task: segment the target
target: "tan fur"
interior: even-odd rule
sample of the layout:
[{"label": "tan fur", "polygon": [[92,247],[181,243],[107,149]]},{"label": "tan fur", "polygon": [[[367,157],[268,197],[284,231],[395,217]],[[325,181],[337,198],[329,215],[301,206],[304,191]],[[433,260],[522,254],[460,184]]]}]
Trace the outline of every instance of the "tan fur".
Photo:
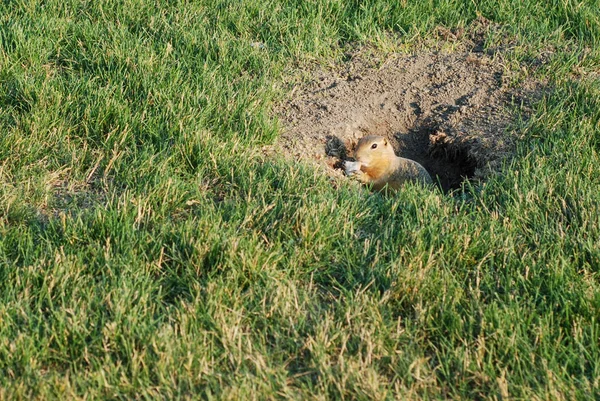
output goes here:
[{"label": "tan fur", "polygon": [[432,183],[432,179],[424,167],[415,161],[408,159],[396,156],[392,146],[386,138],[378,136],[368,136],[362,138],[358,143],[355,152],[355,156],[356,162],[345,162],[345,166],[346,174],[353,177],[366,184],[371,184],[374,190],[381,190],[387,187],[388,189],[397,190],[406,182],[420,182],[426,184]]}]

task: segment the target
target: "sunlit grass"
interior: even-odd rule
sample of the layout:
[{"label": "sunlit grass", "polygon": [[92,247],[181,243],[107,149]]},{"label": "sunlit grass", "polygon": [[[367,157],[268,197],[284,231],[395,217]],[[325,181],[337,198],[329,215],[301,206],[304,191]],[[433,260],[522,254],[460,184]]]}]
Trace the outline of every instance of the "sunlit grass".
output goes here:
[{"label": "sunlit grass", "polygon": [[[591,399],[599,397],[600,150],[599,7],[598,1],[416,1],[412,2],[318,0],[277,2],[7,1],[0,4],[0,399],[142,398],[301,399]],[[259,147],[272,142],[280,130],[271,111],[311,64],[340,61],[344,44],[355,42],[390,50],[398,43],[417,44],[438,26],[467,27],[480,14],[501,27],[487,36],[488,44],[505,43],[505,65],[547,81],[551,89],[534,107],[533,117],[512,127],[521,140],[517,156],[496,176],[453,196],[411,185],[394,197],[384,197],[346,181],[332,182],[308,166],[263,155]],[[546,63],[533,65],[542,52]]]}]

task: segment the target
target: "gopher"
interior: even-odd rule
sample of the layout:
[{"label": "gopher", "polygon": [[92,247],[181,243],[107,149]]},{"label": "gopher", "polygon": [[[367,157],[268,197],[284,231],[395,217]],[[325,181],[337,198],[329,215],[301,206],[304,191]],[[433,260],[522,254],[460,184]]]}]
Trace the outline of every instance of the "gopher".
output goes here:
[{"label": "gopher", "polygon": [[430,184],[432,180],[429,174],[423,166],[415,161],[397,156],[396,155],[392,146],[386,138],[379,136],[365,136],[358,143],[355,152],[355,162],[349,161],[344,161],[344,167],[346,175],[357,179],[363,183],[372,185],[373,189],[379,191],[387,187],[389,189],[394,191],[400,188],[404,183],[409,181]]}]

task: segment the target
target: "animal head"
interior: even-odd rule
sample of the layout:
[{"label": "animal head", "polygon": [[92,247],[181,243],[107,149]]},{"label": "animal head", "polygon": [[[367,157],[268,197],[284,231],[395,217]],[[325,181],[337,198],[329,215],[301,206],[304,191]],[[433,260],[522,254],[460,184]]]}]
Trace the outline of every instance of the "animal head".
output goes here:
[{"label": "animal head", "polygon": [[368,136],[361,138],[356,147],[355,154],[355,159],[363,166],[367,168],[372,167],[373,163],[378,163],[382,160],[387,160],[394,157],[395,154],[392,146],[386,138],[381,136]]},{"label": "animal head", "polygon": [[366,136],[361,139],[356,146],[355,155],[356,162],[346,161],[344,165],[347,175],[352,176],[356,176],[363,181],[369,181],[378,177],[386,170],[390,162],[395,156],[392,146],[386,138],[379,136]]}]

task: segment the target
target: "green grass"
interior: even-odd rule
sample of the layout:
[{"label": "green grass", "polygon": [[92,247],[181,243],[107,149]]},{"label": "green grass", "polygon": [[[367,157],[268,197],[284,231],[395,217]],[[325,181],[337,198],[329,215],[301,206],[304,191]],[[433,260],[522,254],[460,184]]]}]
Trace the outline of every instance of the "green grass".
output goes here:
[{"label": "green grass", "polygon": [[[0,2],[0,399],[216,398],[221,399],[482,399],[563,400],[600,398],[600,84],[596,73],[600,67],[600,3],[596,1],[346,1],[336,0],[240,2],[236,1],[22,1]],[[280,129],[271,111],[310,65],[341,60],[343,46],[354,41],[386,50],[395,43],[417,44],[438,26],[467,27],[480,14],[502,27],[487,36],[488,46],[510,38],[506,68],[529,67],[540,53],[549,51],[548,63],[527,72],[547,81],[552,90],[536,105],[533,117],[514,126],[515,135],[522,137],[516,158],[497,177],[453,196],[413,186],[388,199],[345,181],[333,184],[306,165],[263,157],[259,147],[276,139]]]}]

